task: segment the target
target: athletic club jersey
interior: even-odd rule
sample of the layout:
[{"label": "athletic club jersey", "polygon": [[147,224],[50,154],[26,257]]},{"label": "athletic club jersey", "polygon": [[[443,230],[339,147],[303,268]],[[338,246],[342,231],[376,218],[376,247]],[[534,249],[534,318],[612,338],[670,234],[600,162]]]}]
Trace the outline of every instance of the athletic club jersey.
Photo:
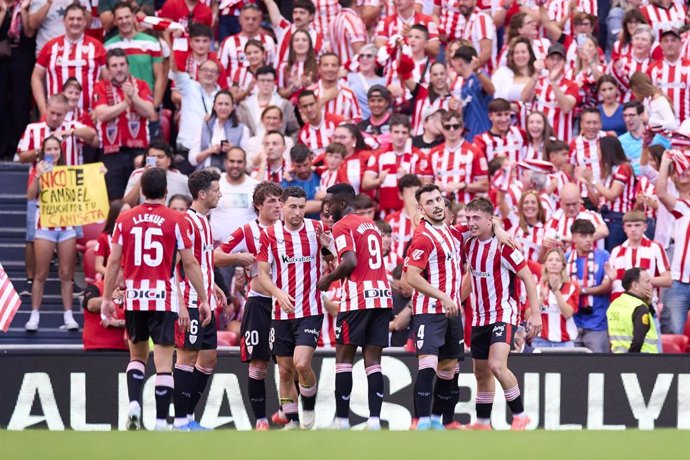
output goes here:
[{"label": "athletic club jersey", "polygon": [[[554,131],[554,135],[559,139],[568,142],[571,140],[573,132],[573,113],[572,109],[569,113],[564,113],[553,91],[548,77],[543,76],[538,79],[535,89],[532,105],[532,111],[542,111],[547,117]],[[577,105],[580,101],[579,88],[576,83],[564,78],[558,82],[558,85],[565,94],[574,98]]]},{"label": "athletic club jersey", "polygon": [[266,62],[271,63],[275,62],[276,50],[276,45],[274,41],[269,35],[259,34],[253,37],[249,37],[241,33],[227,37],[220,46],[218,55],[221,63],[229,73],[241,66],[248,66],[249,64],[246,58],[244,51],[245,46],[250,38],[258,41],[263,44],[266,55]]},{"label": "athletic club jersey", "polygon": [[[486,158],[470,143],[461,138],[460,144],[453,149],[448,148],[446,144],[442,144],[432,149],[429,153],[429,159],[433,173],[436,182],[442,189],[449,184],[463,182],[469,184],[481,179],[488,177],[488,167]],[[455,193],[455,201],[461,203],[468,203],[477,196],[477,193],[460,190]]]},{"label": "athletic club jersey", "polygon": [[105,58],[106,50],[101,42],[89,36],[84,36],[78,41],[73,43],[63,35],[48,41],[37,56],[36,65],[46,69],[46,93],[48,97],[62,92],[66,80],[71,77],[76,78],[81,84],[83,89],[79,103],[79,107],[88,109],[91,105],[91,100],[94,88],[102,68],[105,66]]},{"label": "athletic club jersey", "polygon": [[460,38],[470,42],[476,50],[480,50],[480,42],[483,40],[491,40],[491,56],[484,68],[489,71],[494,67],[497,56],[497,45],[496,28],[491,16],[476,6],[469,17],[465,19]]},{"label": "athletic club jersey", "polygon": [[[17,153],[26,152],[32,150],[40,150],[45,139],[50,136],[60,131],[69,133],[72,129],[76,129],[86,126],[77,121],[64,121],[62,125],[56,130],[51,130],[45,121],[41,121],[36,123],[32,123],[27,126],[17,146]],[[67,135],[61,139],[64,160],[66,166],[77,166],[83,164],[81,146],[81,142],[75,135]]]},{"label": "athletic club jersey", "polygon": [[256,261],[271,263],[272,279],[276,286],[281,290],[289,294],[294,300],[295,311],[291,313],[285,313],[274,298],[273,305],[273,319],[280,320],[294,319],[323,314],[321,295],[316,286],[322,272],[321,247],[318,234],[326,230],[321,222],[305,218],[302,228],[291,232],[280,220],[261,234],[261,247]]},{"label": "athletic club jersey", "polygon": [[[542,329],[539,338],[553,342],[563,342],[574,341],[579,333],[573,317],[565,318],[562,314],[555,295],[550,289],[546,283],[542,282],[537,285],[537,293],[540,300],[540,304],[542,324]],[[569,282],[565,282],[560,291],[566,303],[572,308],[574,313],[578,311],[579,297],[579,289],[576,283]]]},{"label": "athletic club jersey", "polygon": [[609,210],[614,212],[625,213],[632,210],[636,197],[635,192],[635,176],[631,165],[627,162],[622,164],[613,166],[610,174],[604,182],[604,186],[610,190],[615,182],[622,184],[624,188],[621,194],[612,201],[610,201],[602,197],[600,204],[608,205]]},{"label": "athletic club jersey", "polygon": [[682,59],[678,59],[675,63],[670,63],[665,60],[656,61],[647,71],[652,81],[653,85],[661,89],[670,100],[673,107],[676,118],[682,121],[690,117],[690,60]]},{"label": "athletic club jersey", "polygon": [[[345,120],[351,120],[358,123],[362,118],[362,113],[356,96],[352,90],[345,84],[338,82],[337,84],[338,96],[334,99],[329,100],[324,107],[326,113],[335,115],[341,117]],[[314,86],[310,88],[314,93],[317,99],[320,99],[320,96],[324,91],[322,82],[319,80]]]},{"label": "athletic club jersey", "polygon": [[308,122],[301,127],[298,136],[298,142],[309,147],[315,157],[325,152],[326,148],[331,142],[331,138],[335,129],[342,121],[341,117],[328,113],[324,113],[320,124],[315,126]]},{"label": "athletic club jersey", "polygon": [[472,297],[472,302],[475,306],[472,326],[485,326],[500,322],[516,325],[519,315],[517,300],[514,294],[515,274],[527,266],[526,260],[520,251],[505,245],[501,245],[495,236],[486,241],[480,241],[476,238],[471,238],[463,244],[471,277]]},{"label": "athletic club jersey", "polygon": [[[462,279],[461,262],[462,235],[459,231],[444,224],[440,227],[436,227],[424,219],[415,230],[404,264],[406,271],[409,266],[413,266],[422,270],[422,275],[429,284],[447,294],[453,300],[459,303],[460,284]],[[442,303],[438,300],[415,290],[412,296],[411,304],[413,314],[444,314]]]},{"label": "athletic club jersey", "polygon": [[415,12],[407,21],[397,14],[391,14],[378,22],[375,33],[375,39],[378,40],[380,39],[387,40],[394,35],[402,33],[403,28],[405,24],[410,25],[421,24],[427,28],[429,33],[427,38],[430,42],[439,39],[438,32],[438,26],[432,17],[419,13]]},{"label": "athletic club jersey", "polygon": [[525,146],[527,143],[527,135],[525,131],[516,126],[511,126],[505,136],[495,134],[490,130],[474,138],[473,143],[478,150],[483,153],[488,163],[494,158],[500,156],[508,158],[513,164],[523,160],[525,155]]},{"label": "athletic club jersey", "polygon": [[368,34],[366,26],[356,11],[350,8],[342,8],[340,12],[329,25],[329,41],[333,50],[340,58],[340,62],[346,62],[352,59],[355,53],[352,48],[352,43],[366,43],[368,40]]},{"label": "athletic club jersey", "polygon": [[[261,235],[266,227],[262,226],[257,219],[237,228],[219,248],[222,251],[227,254],[244,253],[249,253],[257,257],[261,247]],[[251,281],[251,279],[258,275],[258,265],[255,261],[250,268],[246,271],[248,280]],[[251,297],[269,297],[264,294],[258,292],[251,289],[248,296]]]},{"label": "athletic club jersey", "polygon": [[[276,57],[275,66],[279,67],[281,63],[287,62],[289,54],[289,47],[292,39],[292,35],[298,28],[293,24],[283,18],[282,18],[278,26],[273,28],[278,42]],[[315,53],[318,57],[324,49],[327,48],[324,37],[319,31],[311,27],[308,30]]]},{"label": "athletic club jersey", "polygon": [[527,230],[525,230],[519,225],[516,226],[510,229],[511,236],[521,245],[526,256],[527,260],[538,262],[545,234],[545,227],[543,223],[538,221],[535,226],[527,226]]},{"label": "athletic club jersey", "polygon": [[684,5],[674,2],[672,2],[669,8],[664,8],[658,4],[652,3],[642,7],[640,11],[652,28],[657,37],[657,41],[661,39],[661,35],[663,31],[673,28],[680,29],[685,25],[686,9]]},{"label": "athletic club jersey", "polygon": [[[199,264],[201,272],[203,285],[206,290],[206,295],[209,302],[214,299],[213,292],[214,281],[213,258],[213,241],[210,224],[207,217],[190,208],[184,215],[190,230],[188,234],[191,243],[194,256]],[[181,281],[180,286],[185,304],[189,308],[198,308],[197,293],[185,273],[185,277]]]},{"label": "athletic club jersey", "polygon": [[414,228],[412,220],[403,209],[388,215],[385,220],[391,227],[392,231],[391,236],[392,240],[391,245],[391,252],[395,252],[401,259],[404,255],[404,250],[406,245],[412,238],[414,232]]},{"label": "athletic club jersey", "polygon": [[[594,139],[588,139],[581,135],[578,136],[570,142],[570,163],[575,166],[579,166],[584,167],[592,171],[592,176],[593,180],[602,181],[601,174],[599,156],[599,139],[605,136],[606,132],[600,131],[598,137]],[[588,197],[586,186],[583,182],[580,186],[581,197]]]},{"label": "athletic club jersey", "polygon": [[338,0],[314,0],[314,4],[316,11],[313,19],[315,27],[322,35],[327,36],[330,25],[339,13],[341,8]]},{"label": "athletic club jersey", "polygon": [[381,233],[378,228],[370,219],[353,214],[348,214],[334,225],[332,232],[338,254],[339,262],[345,252],[353,252],[357,259],[356,267],[350,275],[343,280],[343,291],[340,306],[340,312],[382,308],[392,308],[392,293],[387,276],[385,264],[383,258]]},{"label": "athletic club jersey", "polygon": [[675,248],[671,268],[672,279],[684,283],[690,283],[690,201],[678,199],[674,208],[671,213],[676,220],[674,234]]},{"label": "athletic club jersey", "polygon": [[[613,281],[611,297],[611,301],[618,297],[624,291],[621,280],[626,270],[637,267],[642,269],[646,269],[651,277],[659,277],[662,273],[670,270],[670,265],[665,251],[660,244],[643,236],[638,247],[634,248],[630,246],[630,241],[626,240],[622,245],[613,248],[609,261],[609,263],[616,272],[616,277]],[[655,287],[653,290],[654,296],[652,304],[655,304],[659,297],[659,288]]]},{"label": "athletic club jersey", "polygon": [[546,223],[546,229],[545,238],[562,239],[569,241],[573,240],[570,228],[576,219],[582,219],[589,220],[597,228],[603,224],[604,222],[600,214],[582,207],[578,214],[574,217],[568,217],[562,208],[557,210]]},{"label": "athletic club jersey", "polygon": [[177,296],[177,288],[172,290],[173,272],[177,251],[193,247],[189,237],[191,230],[188,221],[179,213],[159,204],[144,203],[120,215],[116,222],[113,234],[113,243],[122,246],[122,266],[126,289],[125,309],[129,311],[178,311]]}]

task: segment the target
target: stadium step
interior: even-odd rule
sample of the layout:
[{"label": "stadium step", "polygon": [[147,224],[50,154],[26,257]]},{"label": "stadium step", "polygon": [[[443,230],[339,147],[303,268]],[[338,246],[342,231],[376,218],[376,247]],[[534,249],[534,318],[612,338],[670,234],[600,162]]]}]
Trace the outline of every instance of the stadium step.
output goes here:
[{"label": "stadium step", "polygon": [[49,344],[67,345],[82,344],[82,336],[80,331],[66,331],[55,328],[49,328],[44,326],[42,317],[41,324],[38,331],[31,333],[25,331],[22,323],[21,327],[11,327],[6,334],[0,334],[0,344],[44,345]]},{"label": "stadium step", "polygon": [[14,227],[0,227],[0,243],[20,243],[24,244],[26,239],[26,235],[25,226],[20,228]]},{"label": "stadium step", "polygon": [[[64,324],[63,315],[63,309],[61,305],[59,309],[47,308],[44,304],[40,311],[40,329],[58,329]],[[31,312],[31,305],[24,306],[24,304],[17,312],[13,321],[10,327],[12,328],[23,329],[26,322],[29,320]],[[82,327],[83,325],[83,315],[79,306],[78,306],[76,302],[73,308],[73,316],[76,322]]]},{"label": "stadium step", "polygon": [[8,194],[25,193],[27,186],[29,168],[29,164],[20,164],[12,162],[0,162],[0,174],[2,177],[2,181],[0,181],[0,194]]},{"label": "stadium step", "polygon": [[19,242],[12,242],[14,243],[4,242],[0,241],[0,261],[7,260],[20,260],[24,258],[25,247],[25,243]]}]

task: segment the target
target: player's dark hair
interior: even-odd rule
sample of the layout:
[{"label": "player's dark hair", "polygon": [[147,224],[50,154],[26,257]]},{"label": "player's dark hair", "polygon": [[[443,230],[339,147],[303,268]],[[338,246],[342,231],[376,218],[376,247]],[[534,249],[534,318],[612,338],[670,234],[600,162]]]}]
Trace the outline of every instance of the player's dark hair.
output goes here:
[{"label": "player's dark hair", "polygon": [[327,147],[325,153],[327,154],[331,153],[332,154],[336,154],[341,155],[344,159],[347,154],[347,152],[346,147],[342,144],[338,142],[333,142]]},{"label": "player's dark hair", "polygon": [[77,88],[80,92],[83,90],[83,87],[79,81],[74,77],[69,77],[65,82],[63,86],[63,91],[69,87],[69,86],[73,86]]},{"label": "player's dark hair", "polygon": [[476,212],[481,212],[493,216],[494,212],[494,207],[490,200],[486,198],[481,197],[473,200],[468,203],[466,210],[469,212],[473,211]]},{"label": "player's dark hair", "polygon": [[394,113],[390,118],[389,123],[390,129],[394,126],[401,126],[405,127],[408,131],[411,129],[411,125],[409,116],[399,113]]},{"label": "player's dark hair", "polygon": [[152,149],[163,151],[168,158],[172,159],[174,155],[173,148],[166,142],[162,140],[154,140],[147,146],[146,151],[147,156]]},{"label": "player's dark hair", "polygon": [[123,206],[126,204],[123,200],[114,200],[110,202],[110,207],[102,233],[107,233],[105,234],[111,235],[114,229],[114,226],[117,219],[122,211]]},{"label": "player's dark hair", "polygon": [[636,100],[632,100],[627,102],[623,104],[623,111],[632,108],[636,110],[637,115],[641,115],[644,111],[644,106],[641,102]]},{"label": "player's dark hair", "polygon": [[461,59],[467,63],[471,63],[472,59],[478,56],[477,52],[473,46],[464,45],[457,50],[453,56],[455,58]]},{"label": "player's dark hair", "polygon": [[86,10],[82,5],[77,2],[78,3],[72,3],[65,9],[63,17],[66,17],[69,12],[74,10],[78,10],[81,11],[86,17]]},{"label": "player's dark hair", "polygon": [[267,197],[282,197],[283,190],[281,186],[275,182],[267,181],[263,181],[256,186],[254,190],[252,199],[254,211],[258,215],[259,211],[258,206],[263,204]]},{"label": "player's dark hair", "polygon": [[274,67],[267,65],[265,65],[258,68],[254,76],[258,79],[259,76],[264,75],[269,75],[269,74],[273,76],[274,80],[277,78],[277,73]]},{"label": "player's dark hair", "polygon": [[416,191],[415,196],[416,199],[419,204],[421,199],[422,194],[437,191],[441,193],[439,186],[435,184],[425,184]]},{"label": "player's dark hair", "polygon": [[298,8],[306,10],[311,16],[315,15],[316,9],[314,4],[312,0],[295,0],[293,3],[293,10]]},{"label": "player's dark hair", "polygon": [[111,10],[113,14],[118,10],[121,9],[125,9],[125,8],[130,10],[130,12],[134,13],[134,8],[132,4],[128,1],[119,1],[113,6]]},{"label": "player's dark hair", "polygon": [[608,177],[612,172],[612,168],[615,166],[621,165],[628,162],[628,160],[622,145],[616,136],[605,136],[600,139],[599,144],[600,145],[599,149],[602,167],[601,168],[601,177]]},{"label": "player's dark hair", "polygon": [[167,173],[161,168],[154,167],[145,170],[143,173],[140,181],[141,185],[141,191],[146,199],[155,200],[165,198],[167,190]]},{"label": "player's dark hair", "polygon": [[509,111],[511,110],[510,102],[504,99],[500,98],[496,98],[489,102],[488,107],[488,113],[495,113]]},{"label": "player's dark hair", "polygon": [[373,200],[369,195],[363,193],[359,193],[355,198],[353,204],[353,208],[356,210],[364,210],[372,208],[376,205]]},{"label": "player's dark hair", "polygon": [[333,200],[341,200],[345,202],[347,206],[351,206],[355,199],[355,191],[351,184],[345,183],[339,183],[331,186],[326,190],[327,194],[331,195]]},{"label": "player's dark hair", "polygon": [[631,288],[633,283],[640,281],[640,277],[643,270],[646,269],[638,267],[633,267],[625,271],[621,280],[621,283],[624,290],[627,291]]},{"label": "player's dark hair", "polygon": [[594,225],[590,220],[584,219],[576,219],[571,226],[571,233],[574,234],[592,235],[595,233],[596,229]]},{"label": "player's dark hair", "polygon": [[293,164],[299,164],[303,163],[308,160],[312,153],[310,149],[306,145],[302,144],[295,144],[290,150],[290,159]]},{"label": "player's dark hair", "polygon": [[429,38],[429,31],[427,27],[420,23],[419,23],[412,25],[409,30],[415,30],[419,31],[423,33],[426,40],[430,39]]},{"label": "player's dark hair", "polygon": [[192,200],[187,195],[183,194],[173,194],[168,201],[168,207],[170,207],[170,203],[171,203],[176,200],[180,200],[184,202],[186,206],[186,210],[190,208],[192,204]]},{"label": "player's dark hair", "polygon": [[384,221],[380,220],[376,220],[375,223],[381,233],[381,234],[390,235],[392,232],[392,228],[390,224]]},{"label": "player's dark hair", "polygon": [[200,191],[208,192],[213,182],[220,180],[220,175],[218,171],[214,169],[208,168],[206,169],[196,170],[189,175],[188,182],[188,187],[192,197],[194,200],[198,199]]},{"label": "player's dark hair", "polygon": [[289,186],[283,190],[282,195],[282,201],[285,202],[291,197],[298,198],[302,198],[307,199],[307,195],[305,190],[301,187],[297,186]]},{"label": "player's dark hair", "polygon": [[398,181],[398,188],[401,193],[407,188],[417,187],[421,187],[422,183],[418,176],[414,174],[404,174]]},{"label": "player's dark hair", "polygon": [[[109,50],[108,50],[106,54],[106,67],[108,67],[111,59],[116,57],[119,58],[127,58],[126,54],[124,50],[120,48],[113,48]],[[68,9],[74,6],[79,4],[71,4],[68,8]]]},{"label": "player's dark hair", "polygon": [[190,38],[201,37],[206,37],[212,40],[213,38],[213,31],[208,25],[194,22],[189,25],[189,32]]}]

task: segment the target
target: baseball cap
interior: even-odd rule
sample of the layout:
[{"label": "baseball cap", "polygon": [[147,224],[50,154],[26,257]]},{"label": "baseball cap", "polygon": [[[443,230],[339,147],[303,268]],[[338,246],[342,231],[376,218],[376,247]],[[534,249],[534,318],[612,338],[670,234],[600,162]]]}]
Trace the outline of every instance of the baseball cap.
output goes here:
[{"label": "baseball cap", "polygon": [[672,34],[679,38],[681,38],[681,33],[679,29],[675,27],[667,27],[663,29],[662,29],[660,34],[660,38],[662,38],[666,35],[668,34]]},{"label": "baseball cap", "polygon": [[368,90],[367,95],[367,99],[372,98],[370,97],[377,96],[382,97],[386,99],[390,99],[390,93],[388,89],[384,86],[382,85],[374,85]]},{"label": "baseball cap", "polygon": [[554,43],[548,48],[547,57],[552,55],[553,54],[559,54],[563,57],[565,58],[566,56],[566,52],[564,46],[560,43]]}]

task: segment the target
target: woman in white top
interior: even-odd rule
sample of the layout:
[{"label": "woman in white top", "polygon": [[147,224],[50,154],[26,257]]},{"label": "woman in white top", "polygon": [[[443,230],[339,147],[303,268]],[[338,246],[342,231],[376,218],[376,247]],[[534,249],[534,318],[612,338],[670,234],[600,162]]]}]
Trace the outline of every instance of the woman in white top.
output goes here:
[{"label": "woman in white top", "polygon": [[532,75],[536,72],[535,66],[536,58],[529,39],[521,36],[515,38],[510,42],[507,55],[506,65],[497,69],[492,76],[492,82],[495,88],[494,98],[502,98],[512,102],[518,102],[522,101],[521,94]]},{"label": "woman in white top", "polygon": [[635,72],[630,79],[630,88],[636,100],[644,101],[645,111],[643,119],[649,128],[653,130],[661,130],[676,131],[679,126],[679,122],[675,114],[672,106],[669,100],[662,90],[653,85],[648,75],[642,72]]},{"label": "woman in white top", "polygon": [[376,56],[379,49],[373,44],[367,44],[362,47],[357,57],[358,63],[358,71],[349,73],[347,79],[347,83],[350,88],[355,94],[359,103],[362,113],[362,119],[368,119],[371,114],[369,108],[367,94],[369,89],[374,85],[379,85],[386,86],[386,79],[376,74]]},{"label": "woman in white top", "polygon": [[545,114],[539,111],[534,111],[529,114],[526,121],[526,129],[528,142],[525,148],[525,159],[542,159],[543,155],[543,150],[545,142],[551,139],[553,135],[553,130]]}]

